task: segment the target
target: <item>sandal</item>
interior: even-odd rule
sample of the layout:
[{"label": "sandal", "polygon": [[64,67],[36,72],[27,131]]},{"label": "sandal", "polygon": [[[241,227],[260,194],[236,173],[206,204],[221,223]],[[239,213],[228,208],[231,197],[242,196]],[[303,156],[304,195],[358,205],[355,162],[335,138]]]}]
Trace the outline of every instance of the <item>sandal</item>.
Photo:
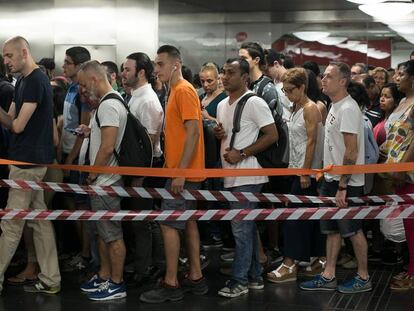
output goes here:
[{"label": "sandal", "polygon": [[406,290],[414,289],[414,276],[409,275],[407,274],[403,279],[397,280],[392,281],[390,285],[390,289],[395,290],[399,290],[403,291]]},{"label": "sandal", "polygon": [[6,281],[8,285],[16,286],[31,285],[37,280],[37,278],[31,279],[25,277],[20,275],[16,275],[7,279],[7,281]]},{"label": "sandal", "polygon": [[313,277],[314,276],[322,273],[326,265],[326,260],[323,260],[319,258],[318,260],[314,261],[315,262],[311,265],[305,268],[305,275],[309,277]]},{"label": "sandal", "polygon": [[[297,277],[297,271],[296,264],[291,265],[293,266],[288,266],[283,263],[276,269],[268,273],[267,274],[267,279],[269,282],[276,283],[282,283],[287,282],[296,281]],[[281,274],[280,269],[284,268],[288,270],[287,272],[282,272]]]}]

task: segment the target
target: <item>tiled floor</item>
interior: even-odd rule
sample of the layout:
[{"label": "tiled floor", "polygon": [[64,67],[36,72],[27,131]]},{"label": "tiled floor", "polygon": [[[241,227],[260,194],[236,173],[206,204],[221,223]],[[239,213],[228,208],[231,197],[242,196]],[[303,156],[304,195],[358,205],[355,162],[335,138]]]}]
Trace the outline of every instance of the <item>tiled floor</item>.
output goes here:
[{"label": "tiled floor", "polygon": [[[172,311],[249,311],[312,311],[321,310],[326,311],[330,310],[341,311],[361,310],[376,311],[405,311],[414,310],[414,290],[400,293],[391,292],[387,286],[393,272],[397,268],[378,265],[370,268],[374,288],[373,292],[353,295],[345,295],[329,292],[304,292],[297,288],[297,283],[278,285],[266,283],[263,291],[252,292],[245,296],[234,299],[219,298],[216,294],[218,289],[224,284],[226,277],[218,274],[218,261],[214,261],[205,271],[210,285],[210,292],[205,296],[197,296],[189,295],[181,302],[167,304],[151,305],[140,303],[138,299],[140,290],[136,288],[128,288],[128,298],[121,301],[100,303],[88,301],[86,297],[79,292],[78,287],[79,280],[77,274],[64,274],[63,279],[63,291],[58,295],[52,296],[24,293],[22,288],[7,287],[0,298],[0,310],[15,311],[23,310],[38,311],[79,311],[83,310],[94,311],[138,311],[142,310],[149,311],[167,310]],[[337,275],[339,282],[352,276],[354,271],[339,270]],[[304,278],[300,274],[300,279]]]}]

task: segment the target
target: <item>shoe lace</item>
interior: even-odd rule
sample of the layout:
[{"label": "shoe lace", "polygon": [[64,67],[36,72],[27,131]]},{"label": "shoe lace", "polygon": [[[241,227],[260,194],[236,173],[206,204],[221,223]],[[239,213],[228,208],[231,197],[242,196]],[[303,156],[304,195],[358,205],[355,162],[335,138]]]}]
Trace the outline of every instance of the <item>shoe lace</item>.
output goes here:
[{"label": "shoe lace", "polygon": [[101,292],[106,291],[109,287],[110,284],[108,280],[104,282],[99,286],[99,287],[97,291]]}]

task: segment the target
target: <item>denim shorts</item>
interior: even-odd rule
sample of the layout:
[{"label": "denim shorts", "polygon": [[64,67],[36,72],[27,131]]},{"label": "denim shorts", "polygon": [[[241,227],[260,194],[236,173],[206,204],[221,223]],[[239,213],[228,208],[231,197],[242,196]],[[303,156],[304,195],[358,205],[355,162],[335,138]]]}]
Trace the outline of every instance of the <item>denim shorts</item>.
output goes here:
[{"label": "denim shorts", "polygon": [[[321,220],[320,223],[321,232],[324,234],[340,233],[343,238],[350,237],[358,233],[362,229],[363,223],[361,219],[346,219],[342,220]],[[339,182],[335,181],[330,182],[324,181],[322,184],[320,191],[321,196],[328,196],[335,197],[338,188]],[[357,187],[351,186],[347,186],[347,197],[358,197],[364,194],[364,186]]]},{"label": "denim shorts", "polygon": [[[179,200],[163,200],[161,204],[161,211],[168,210],[192,210],[197,209],[197,201]],[[186,221],[161,221],[158,223],[180,230],[184,230],[186,225]],[[184,189],[193,190],[197,190],[201,188],[201,182],[185,182]],[[166,189],[171,189],[171,184],[172,180],[168,179],[165,186]]]}]

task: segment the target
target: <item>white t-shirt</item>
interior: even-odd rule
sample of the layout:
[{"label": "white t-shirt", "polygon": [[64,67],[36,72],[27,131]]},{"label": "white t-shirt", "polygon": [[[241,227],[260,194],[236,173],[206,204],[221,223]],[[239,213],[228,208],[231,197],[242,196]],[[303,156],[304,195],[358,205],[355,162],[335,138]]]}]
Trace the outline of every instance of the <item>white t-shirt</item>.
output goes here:
[{"label": "white t-shirt", "polygon": [[164,113],[162,107],[158,98],[156,94],[153,90],[150,84],[146,84],[133,91],[131,98],[128,104],[131,112],[141,123],[147,130],[149,134],[157,136],[156,141],[153,143],[154,147],[154,157],[160,157],[162,154],[160,143],[160,136],[162,125]]},{"label": "white t-shirt", "polygon": [[[324,165],[343,165],[343,161],[345,152],[345,147],[343,133],[357,134],[358,150],[358,154],[356,164],[364,164],[365,159],[364,130],[363,115],[356,101],[349,95],[337,102],[332,104],[327,117],[325,125],[324,161]],[[353,174],[348,184],[351,186],[364,186],[364,174]],[[334,180],[339,181],[340,177],[339,175],[332,175],[325,172],[325,178],[328,182]]]},{"label": "white t-shirt", "polygon": [[[240,131],[236,134],[233,148],[240,150],[252,145],[257,140],[260,129],[274,122],[271,112],[266,102],[257,96],[253,96],[247,101],[242,112],[240,124]],[[236,106],[241,97],[235,101],[231,106],[229,103],[229,96],[218,104],[217,113],[217,120],[223,125],[226,135],[221,142],[221,153],[222,167],[227,169],[230,168],[261,168],[255,156],[251,156],[234,165],[230,164],[224,160],[225,149],[229,147],[232,133],[234,113]],[[224,177],[224,187],[228,188],[245,185],[251,185],[262,184],[268,182],[268,176],[251,176],[247,177]],[[249,91],[243,95],[253,92]]]},{"label": "white t-shirt", "polygon": [[280,82],[276,84],[276,89],[278,93],[280,100],[281,105],[282,103],[283,111],[283,115],[282,117],[285,122],[287,122],[290,120],[291,114],[291,110],[293,106],[293,104],[287,97],[282,90],[283,86],[283,84],[284,83]]},{"label": "white t-shirt", "polygon": [[[115,145],[115,149],[119,154],[120,146],[124,133],[127,120],[127,111],[121,102],[115,99],[107,99],[100,103],[99,107],[94,112],[91,118],[90,148],[89,155],[91,165],[94,165],[97,154],[101,144],[101,131],[96,121],[95,114],[98,113],[98,119],[99,119],[101,128],[106,126],[118,128],[117,137]],[[120,180],[122,176],[111,174],[100,174],[94,184],[99,185],[111,185]],[[111,167],[118,166],[117,160],[114,155],[112,155],[106,165]],[[121,95],[114,91],[112,91],[104,95],[103,97],[110,93],[115,93],[121,97]]]}]

